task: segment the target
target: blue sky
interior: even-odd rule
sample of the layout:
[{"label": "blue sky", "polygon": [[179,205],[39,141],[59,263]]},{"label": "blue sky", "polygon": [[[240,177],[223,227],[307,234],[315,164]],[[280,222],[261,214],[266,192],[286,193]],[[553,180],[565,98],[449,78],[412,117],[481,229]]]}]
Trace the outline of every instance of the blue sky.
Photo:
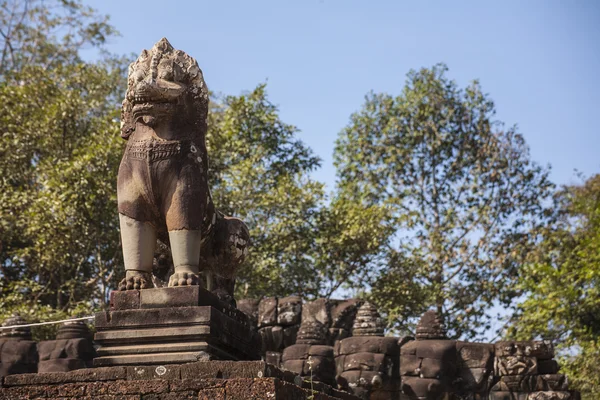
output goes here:
[{"label": "blue sky", "polygon": [[589,175],[600,171],[600,133],[597,123],[600,105],[600,1],[454,1],[340,1],[326,0],[284,1],[217,1],[95,0],[87,3],[109,16],[122,36],[111,40],[108,47],[113,53],[138,53],[164,36],[177,48],[187,52],[198,60],[210,89],[225,94],[236,94],[253,89],[258,83],[267,82],[270,100],[279,107],[282,120],[301,129],[300,137],[323,159],[323,167],[313,175],[333,189],[335,172],[332,161],[334,142],[339,131],[348,123],[350,114],[361,107],[366,93],[371,91],[399,94],[409,70],[444,62],[450,69],[448,75],[464,87],[472,79],[479,79],[484,89],[496,103],[498,119],[509,125],[516,124],[530,146],[533,159],[542,164],[552,164],[552,180],[560,184],[577,182],[575,168]]}]

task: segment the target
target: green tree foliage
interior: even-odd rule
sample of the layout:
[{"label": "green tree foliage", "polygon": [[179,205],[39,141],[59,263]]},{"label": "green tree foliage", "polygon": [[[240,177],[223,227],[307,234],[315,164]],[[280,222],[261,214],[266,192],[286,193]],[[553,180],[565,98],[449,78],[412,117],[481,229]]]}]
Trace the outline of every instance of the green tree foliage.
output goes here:
[{"label": "green tree foliage", "polygon": [[536,337],[553,339],[563,355],[561,362],[564,371],[569,377],[573,386],[582,391],[587,399],[597,399],[600,394],[600,186],[600,175],[595,175],[587,180],[584,184],[564,187],[555,195],[554,222],[544,229],[542,239],[535,250],[530,253],[528,260],[520,274],[519,284],[521,289],[527,293],[527,297],[519,305],[507,334],[511,338],[522,339]]},{"label": "green tree foliage", "polygon": [[114,215],[116,171],[122,146],[118,138],[119,126],[117,100],[123,87],[123,60],[107,57],[96,63],[84,63],[77,54],[85,46],[100,46],[108,35],[114,32],[103,17],[76,1],[61,1],[13,0],[0,3],[0,30],[2,54],[0,68],[0,320],[16,311],[30,320],[58,319],[69,315],[83,313],[102,305],[120,256],[117,224]]},{"label": "green tree foliage", "polygon": [[528,146],[514,128],[506,129],[494,119],[495,107],[476,81],[463,90],[447,77],[444,64],[410,73],[403,91],[397,98],[387,94],[369,94],[361,110],[352,115],[350,124],[340,133],[335,150],[335,162],[338,169],[339,190],[348,197],[359,196],[364,205],[380,205],[390,208],[390,216],[384,220],[385,228],[393,228],[395,235],[385,254],[387,266],[371,279],[372,298],[382,308],[389,311],[389,323],[400,329],[409,329],[412,321],[432,305],[444,316],[453,336],[469,339],[488,328],[487,310],[497,302],[508,303],[516,294],[512,284],[522,258],[531,242],[532,233],[543,214],[542,204],[552,188],[547,171],[529,160]]},{"label": "green tree foliage", "polygon": [[311,150],[295,137],[298,129],[281,121],[276,107],[268,101],[264,85],[260,85],[250,93],[237,96],[230,96],[214,99],[209,117],[209,129],[207,140],[210,164],[209,176],[212,193],[216,206],[227,214],[242,218],[250,227],[252,244],[249,257],[240,272],[237,286],[238,296],[279,295],[293,293],[313,293],[318,290],[319,284],[310,256],[314,251],[314,239],[318,221],[318,212],[324,196],[323,185],[310,179],[308,174],[319,166],[320,160],[312,154]]},{"label": "green tree foliage", "polygon": [[349,196],[343,192],[336,192],[328,206],[322,208],[319,223],[319,229],[316,241],[318,251],[316,255],[315,264],[322,275],[323,284],[319,294],[324,297],[337,297],[352,294],[356,296],[365,296],[365,285],[376,270],[384,268],[386,263],[385,251],[388,247],[393,233],[393,227],[384,223],[389,219],[390,209],[386,205],[378,204],[369,204],[358,196]]},{"label": "green tree foliage", "polygon": [[309,174],[319,166],[320,161],[309,148],[296,138],[297,128],[282,122],[279,118],[276,107],[268,101],[264,85],[259,85],[254,91],[240,96],[228,96],[214,100],[210,114],[207,141],[210,160],[210,178],[215,204],[225,212],[242,218],[250,227],[252,244],[249,258],[240,271],[237,286],[238,297],[283,296],[297,294],[308,298],[333,296],[338,289],[349,287],[348,282],[361,280],[379,260],[382,247],[389,237],[389,230],[381,229],[380,222],[387,212],[379,205],[368,206],[337,195],[327,203],[323,185],[311,179]]}]

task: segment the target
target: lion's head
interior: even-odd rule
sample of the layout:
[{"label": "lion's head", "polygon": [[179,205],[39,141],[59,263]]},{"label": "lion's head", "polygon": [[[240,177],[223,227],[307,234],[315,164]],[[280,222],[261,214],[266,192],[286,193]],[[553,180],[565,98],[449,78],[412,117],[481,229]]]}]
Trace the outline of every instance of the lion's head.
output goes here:
[{"label": "lion's head", "polygon": [[122,137],[127,138],[132,134],[138,121],[151,125],[162,118],[177,117],[183,117],[199,129],[205,132],[209,97],[207,88],[201,71],[196,60],[184,52],[173,48],[165,37],[153,46],[150,51],[144,50],[136,61],[129,66],[128,77],[128,87],[122,110],[122,122],[121,133]]}]

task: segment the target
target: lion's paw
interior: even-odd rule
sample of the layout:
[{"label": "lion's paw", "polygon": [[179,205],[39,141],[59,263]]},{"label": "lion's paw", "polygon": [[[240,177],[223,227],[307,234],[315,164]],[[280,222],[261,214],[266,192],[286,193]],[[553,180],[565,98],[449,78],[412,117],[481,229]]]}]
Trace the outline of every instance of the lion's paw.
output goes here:
[{"label": "lion's paw", "polygon": [[119,283],[118,288],[119,291],[132,290],[149,289],[154,287],[152,282],[152,278],[151,273],[147,272],[137,272],[130,276],[125,278]]},{"label": "lion's paw", "polygon": [[193,273],[187,272],[181,272],[179,273],[175,272],[170,276],[168,285],[169,287],[180,286],[190,286],[199,285],[200,280],[198,275]]}]

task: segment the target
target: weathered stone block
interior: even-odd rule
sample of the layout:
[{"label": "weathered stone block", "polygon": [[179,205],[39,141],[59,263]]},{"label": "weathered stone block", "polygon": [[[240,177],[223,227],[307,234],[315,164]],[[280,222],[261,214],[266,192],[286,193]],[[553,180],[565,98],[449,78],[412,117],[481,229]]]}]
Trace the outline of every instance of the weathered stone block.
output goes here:
[{"label": "weathered stone block", "polygon": [[322,345],[326,345],[328,342],[328,331],[327,327],[320,322],[316,320],[309,320],[303,322],[299,327],[296,339],[296,343],[301,344]]},{"label": "weathered stone block", "polygon": [[174,380],[170,381],[170,390],[174,392],[186,391],[193,390],[203,391],[209,389],[224,389],[226,381],[222,379],[201,378],[197,377],[198,378],[184,378],[181,380]]},{"label": "weathered stone block", "polygon": [[417,357],[416,354],[402,354],[400,357],[400,375],[405,376],[419,376],[420,372],[421,361],[422,359]]},{"label": "weathered stone block", "polygon": [[320,298],[313,301],[305,303],[303,306],[302,311],[301,323],[316,321],[325,326],[327,330],[331,325],[331,318],[330,311],[332,304],[328,299]]},{"label": "weathered stone block", "polygon": [[198,395],[198,400],[224,400],[226,399],[226,395],[225,388],[215,388],[213,389],[206,389],[201,391]]},{"label": "weathered stone block", "polygon": [[260,301],[258,311],[258,328],[277,324],[277,304],[278,300],[274,296],[269,298],[264,298]]},{"label": "weathered stone block", "polygon": [[260,300],[256,299],[242,299],[237,301],[237,308],[245,314],[247,315],[253,326],[258,327],[258,318],[259,304]]},{"label": "weathered stone block", "polygon": [[279,351],[283,350],[283,346],[284,334],[282,326],[267,326],[259,329],[258,331],[261,337],[261,351],[263,355],[268,351]]},{"label": "weathered stone block", "polygon": [[402,345],[400,348],[400,354],[403,355],[414,355],[416,356],[417,347],[419,346],[417,341],[414,340],[410,340]]},{"label": "weathered stone block", "polygon": [[530,375],[502,376],[498,382],[494,386],[491,390],[494,391],[531,392],[542,391],[568,391],[568,382],[565,376],[561,374],[556,374],[554,375]]},{"label": "weathered stone block", "polygon": [[[145,366],[137,366],[129,368],[119,367],[88,369],[64,373],[30,374],[10,377],[9,387],[0,387],[0,400],[32,399],[71,400],[81,399],[108,400],[168,400],[186,398],[218,400],[276,399],[297,400],[304,400],[312,395],[315,400],[359,400],[354,396],[334,389],[327,385],[313,381],[310,386],[305,382],[299,380],[297,385],[292,383],[295,376],[290,373],[285,373],[263,362],[243,362],[215,361],[174,366],[169,364],[165,373],[157,377],[152,370]],[[188,367],[183,375],[196,377],[193,379],[180,379],[175,371]],[[312,386],[317,392],[306,390]],[[94,378],[106,379],[101,381]]]},{"label": "weathered stone block", "polygon": [[308,352],[309,356],[326,357],[333,359],[334,355],[332,346],[322,345],[312,345],[308,348]]},{"label": "weathered stone block", "polygon": [[335,347],[337,376],[336,380],[341,387],[362,398],[367,399],[379,398],[384,399],[398,399],[400,393],[399,348],[398,339],[379,336],[358,336],[344,339]]},{"label": "weathered stone block", "polygon": [[554,356],[554,347],[550,341],[535,341],[499,341],[494,344],[495,354],[498,357],[509,356],[517,354],[534,357],[541,360],[544,359],[552,359]]},{"label": "weathered stone block", "polygon": [[296,344],[289,347],[285,348],[283,352],[282,359],[284,362],[290,360],[304,360],[308,358],[309,352],[311,345],[305,344]]},{"label": "weathered stone block", "polygon": [[368,336],[366,337],[350,337],[343,340],[340,343],[337,355],[342,354],[349,354],[362,352],[379,353],[390,355],[399,355],[400,351],[397,338],[389,337],[382,337]]},{"label": "weathered stone block", "polygon": [[494,347],[492,344],[478,343],[456,342],[456,348],[457,346],[459,364],[461,368],[485,368],[492,369],[494,360]]},{"label": "weathered stone block", "polygon": [[423,341],[416,340],[416,355],[420,358],[428,358],[441,360],[448,363],[456,364],[456,342],[449,340],[421,340]]},{"label": "weathered stone block", "polygon": [[294,325],[296,326],[291,326],[283,328],[283,348],[288,347],[296,343],[297,334],[299,329],[299,325]]},{"label": "weathered stone block", "polygon": [[112,291],[109,296],[110,306],[110,310],[121,310],[136,309],[140,308],[140,290],[129,290],[127,291]]},{"label": "weathered stone block", "polygon": [[283,326],[287,326],[296,325],[300,324],[302,309],[302,298],[298,296],[288,296],[290,297],[279,298],[277,305],[277,324]]},{"label": "weathered stone block", "polygon": [[362,301],[358,299],[347,299],[349,300],[334,301],[330,311],[332,323],[332,328],[342,329],[348,332],[350,332],[354,323],[358,309],[362,305]]},{"label": "weathered stone block", "polygon": [[95,354],[92,342],[89,338],[72,338],[68,339],[59,339],[48,341],[43,341],[38,344],[39,356],[38,373],[58,372],[64,372],[77,369],[85,368],[90,366]]},{"label": "weathered stone block", "polygon": [[309,345],[297,344],[284,349],[282,360],[282,368],[304,377],[312,377],[313,380],[329,384],[333,384],[335,377],[335,362],[333,356],[333,349],[331,346],[315,345]]},{"label": "weathered stone block", "polygon": [[281,371],[273,366],[261,361],[211,361],[209,362],[200,362],[184,364],[180,366],[181,376],[182,379],[210,379],[217,378],[221,379],[234,378],[258,378],[269,377],[280,378],[283,376]]},{"label": "weathered stone block", "polygon": [[447,376],[451,377],[455,372],[454,366],[446,364],[441,359],[422,358],[421,361],[420,372],[420,376],[424,378],[428,378],[441,379],[448,377]]},{"label": "weathered stone block", "polygon": [[359,353],[351,354],[344,356],[343,371],[357,370],[386,372],[392,363],[391,359],[384,354],[378,353],[369,353],[363,352]]},{"label": "weathered stone block", "polygon": [[135,395],[137,394],[142,395],[147,394],[166,393],[169,389],[169,382],[161,379],[151,379],[153,380],[135,381],[117,381],[113,382],[109,385],[108,394],[113,395]]},{"label": "weathered stone block", "polygon": [[16,374],[31,373],[37,371],[38,354],[36,342],[29,340],[23,340],[14,338],[4,339],[0,338],[0,377]]}]

